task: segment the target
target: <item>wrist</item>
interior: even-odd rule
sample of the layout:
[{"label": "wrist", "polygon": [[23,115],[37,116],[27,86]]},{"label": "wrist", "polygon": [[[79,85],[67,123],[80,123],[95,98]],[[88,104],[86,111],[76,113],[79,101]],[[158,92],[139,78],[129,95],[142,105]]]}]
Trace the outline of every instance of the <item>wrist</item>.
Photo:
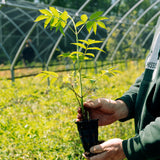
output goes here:
[{"label": "wrist", "polygon": [[116,103],[116,114],[115,112],[117,119],[118,120],[119,120],[127,117],[129,112],[128,108],[126,104],[126,103],[121,100],[117,100],[115,101]]}]

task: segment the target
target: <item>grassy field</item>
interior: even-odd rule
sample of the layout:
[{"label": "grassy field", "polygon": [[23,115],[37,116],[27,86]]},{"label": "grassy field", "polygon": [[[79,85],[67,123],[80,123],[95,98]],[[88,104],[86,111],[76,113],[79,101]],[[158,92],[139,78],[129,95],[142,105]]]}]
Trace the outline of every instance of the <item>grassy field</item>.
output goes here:
[{"label": "grassy field", "polygon": [[[33,77],[17,79],[13,85],[10,80],[0,80],[0,121],[0,159],[5,160],[77,160],[83,159],[82,156],[83,151],[74,121],[75,121],[77,113],[77,104],[72,92],[63,86],[60,79],[49,88],[46,81],[42,82],[40,78]],[[143,62],[135,63],[137,62],[129,62],[127,70],[124,66],[116,66],[123,72],[112,77],[110,77],[110,83],[107,80],[101,79],[94,89],[94,92],[85,98],[92,98],[105,97],[110,99],[114,99],[122,95],[126,91],[139,75],[143,72],[144,66]],[[113,138],[118,138],[126,139],[134,135],[134,122],[132,120],[123,123],[117,122],[111,125],[99,128],[99,140],[107,140]],[[65,77],[66,73],[61,73],[60,77]],[[87,74],[90,74],[94,71],[90,70]]]}]

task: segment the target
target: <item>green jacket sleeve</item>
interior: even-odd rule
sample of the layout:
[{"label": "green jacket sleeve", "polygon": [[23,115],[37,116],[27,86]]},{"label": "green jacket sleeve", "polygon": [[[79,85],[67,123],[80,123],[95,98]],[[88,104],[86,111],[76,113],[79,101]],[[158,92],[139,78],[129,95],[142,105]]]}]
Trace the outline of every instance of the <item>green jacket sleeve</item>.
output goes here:
[{"label": "green jacket sleeve", "polygon": [[144,72],[140,77],[136,79],[136,81],[130,88],[127,92],[125,92],[123,96],[117,99],[117,100],[121,100],[125,102],[129,110],[128,118],[127,116],[125,119],[121,119],[120,121],[125,121],[130,119],[134,117],[134,109],[136,101],[136,99],[139,89],[142,79],[143,81]]},{"label": "green jacket sleeve", "polygon": [[125,154],[128,159],[129,160],[144,160],[142,159],[149,160],[156,160],[160,159],[160,155],[159,151],[160,147],[160,118],[159,116],[156,120],[147,125],[138,135],[127,140],[124,140],[123,143],[123,147]]}]

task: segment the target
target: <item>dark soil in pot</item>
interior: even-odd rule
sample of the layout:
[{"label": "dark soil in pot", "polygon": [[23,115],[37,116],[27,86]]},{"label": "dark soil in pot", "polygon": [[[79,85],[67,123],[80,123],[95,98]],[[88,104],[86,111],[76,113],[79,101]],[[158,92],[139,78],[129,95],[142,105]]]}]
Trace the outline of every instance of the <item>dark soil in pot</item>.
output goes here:
[{"label": "dark soil in pot", "polygon": [[79,134],[83,147],[85,151],[85,153],[84,154],[89,157],[95,155],[91,153],[90,152],[90,148],[95,145],[98,144],[98,119],[93,119],[95,120],[87,120],[76,122]]}]

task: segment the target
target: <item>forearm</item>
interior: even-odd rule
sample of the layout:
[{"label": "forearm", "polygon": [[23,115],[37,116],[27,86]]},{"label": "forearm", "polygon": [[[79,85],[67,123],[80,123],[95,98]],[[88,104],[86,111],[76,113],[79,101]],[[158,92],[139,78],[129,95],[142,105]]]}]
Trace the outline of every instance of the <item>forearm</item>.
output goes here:
[{"label": "forearm", "polygon": [[115,103],[116,103],[115,108],[116,106],[116,111],[115,115],[117,118],[117,120],[123,119],[127,117],[129,112],[129,110],[125,102],[121,100],[116,100]]}]

